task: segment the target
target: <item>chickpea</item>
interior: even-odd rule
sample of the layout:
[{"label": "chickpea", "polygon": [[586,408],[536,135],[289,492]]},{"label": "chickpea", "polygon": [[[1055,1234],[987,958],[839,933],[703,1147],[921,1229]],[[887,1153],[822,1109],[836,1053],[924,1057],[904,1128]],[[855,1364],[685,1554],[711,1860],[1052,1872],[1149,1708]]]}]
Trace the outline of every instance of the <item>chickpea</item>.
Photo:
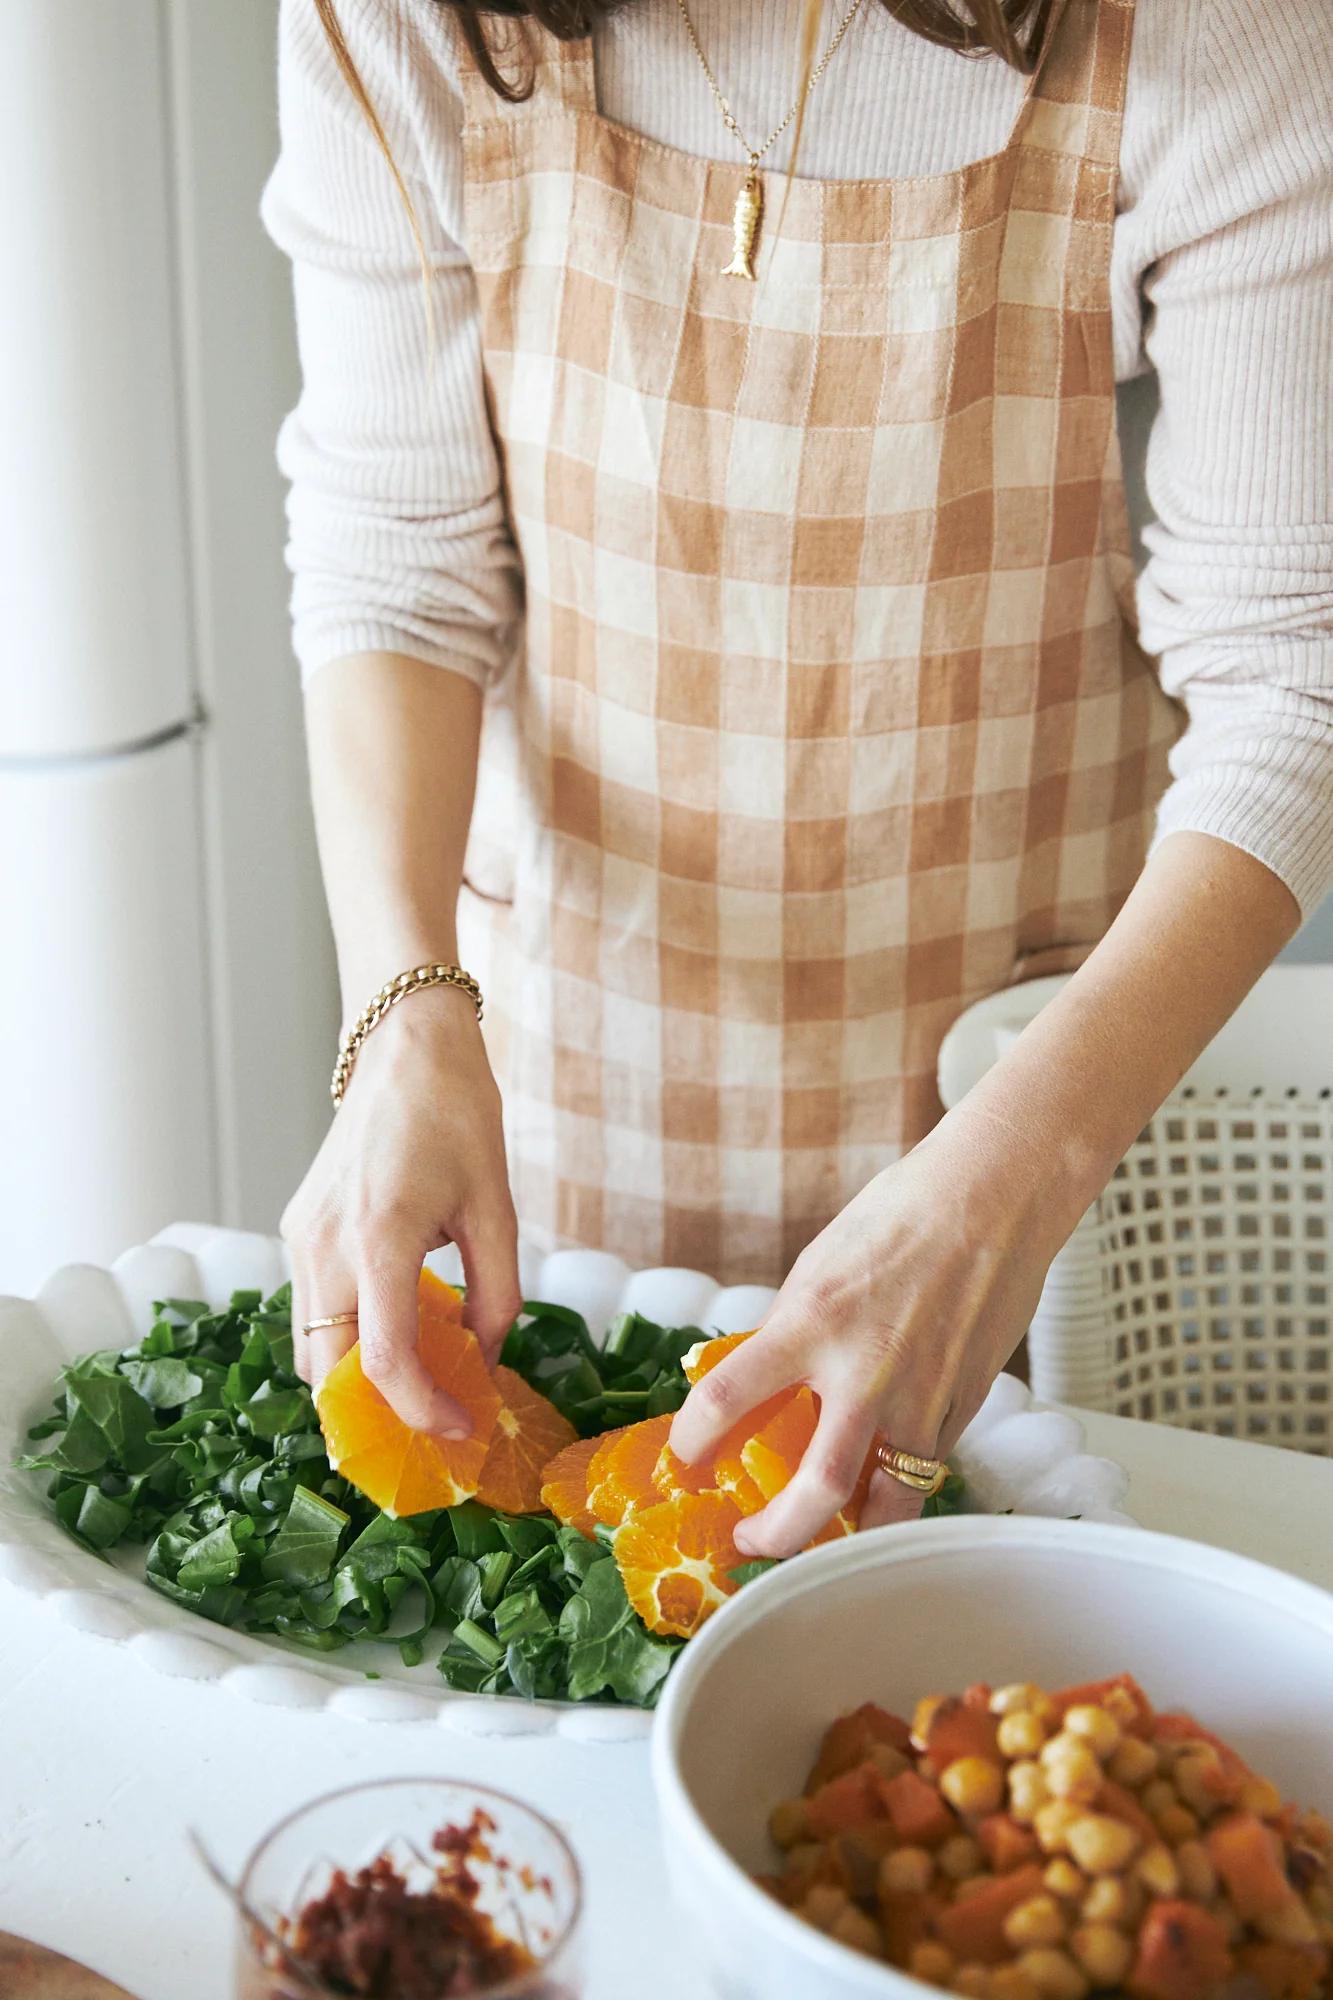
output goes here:
[{"label": "chickpea", "polygon": [[1108,1765],[1108,1773],[1117,1784],[1129,1789],[1136,1789],[1154,1777],[1160,1768],[1158,1754],[1153,1746],[1136,1737],[1126,1735],[1117,1748]]},{"label": "chickpea", "polygon": [[1040,1990],[1030,1976],[1017,1965],[1003,1965],[993,1970],[991,1976],[991,2000],[1041,2000]]},{"label": "chickpea", "polygon": [[1066,1917],[1055,1897],[1042,1893],[1032,1897],[1012,1910],[1004,1920],[1003,1930],[1006,1941],[1018,1952],[1029,1948],[1063,1943],[1066,1936]]},{"label": "chickpea", "polygon": [[914,1946],[910,1957],[909,1969],[913,1976],[927,1983],[937,1985],[948,1985],[955,1969],[955,1961],[952,1953],[943,1945],[934,1941],[926,1941]]},{"label": "chickpea", "polygon": [[934,1862],[929,1852],[921,1848],[908,1846],[891,1851],[882,1858],[879,1870],[879,1887],[886,1894],[924,1894],[930,1888],[934,1873]]},{"label": "chickpea", "polygon": [[977,1963],[967,1963],[957,1968],[951,1980],[951,1991],[963,1996],[965,2000],[990,2000],[991,1986],[991,1974],[989,1968]]},{"label": "chickpea", "polygon": [[960,1812],[970,1817],[982,1817],[998,1811],[1005,1800],[1005,1775],[1000,1766],[986,1757],[966,1756],[954,1760],[944,1771],[939,1780],[939,1788],[944,1798]]},{"label": "chickpea", "polygon": [[1282,1809],[1282,1799],[1277,1787],[1268,1780],[1252,1778],[1246,1781],[1242,1787],[1239,1800],[1240,1810],[1254,1814],[1263,1819],[1275,1818]]},{"label": "chickpea", "polygon": [[994,1691],[990,1697],[989,1706],[991,1714],[1003,1717],[1019,1712],[1032,1710],[1039,1701],[1046,1699],[1041,1690],[1031,1683],[1008,1684]]},{"label": "chickpea", "polygon": [[1106,1875],[1123,1871],[1140,1845],[1139,1835],[1124,1822],[1105,1815],[1088,1813],[1081,1816],[1069,1827],[1067,1838],[1069,1851],[1074,1861],[1089,1875]]},{"label": "chickpea", "polygon": [[883,1957],[881,1933],[877,1924],[855,1905],[848,1904],[829,1927],[829,1935],[850,1948],[877,1958]]},{"label": "chickpea", "polygon": [[1046,1740],[1046,1729],[1041,1720],[1031,1710],[1020,1710],[1001,1718],[998,1730],[998,1746],[1002,1755],[1010,1759],[1029,1759],[1037,1757]]},{"label": "chickpea", "polygon": [[979,1844],[968,1835],[958,1835],[948,1840],[937,1850],[936,1859],[941,1872],[952,1881],[961,1882],[981,1874],[985,1864],[984,1853]]},{"label": "chickpea", "polygon": [[1200,1830],[1200,1819],[1184,1805],[1175,1805],[1164,1809],[1153,1817],[1155,1824],[1164,1841],[1173,1848],[1195,1839]]},{"label": "chickpea", "polygon": [[1094,1802],[1102,1784],[1102,1770],[1097,1758],[1085,1744],[1066,1733],[1061,1733],[1045,1745],[1040,1760],[1048,1788],[1055,1797],[1086,1805]]},{"label": "chickpea", "polygon": [[1066,1799],[1051,1799],[1040,1807],[1033,1820],[1033,1829],[1043,1852],[1052,1855],[1067,1852],[1069,1828],[1082,1815],[1077,1807]]},{"label": "chickpea", "polygon": [[944,1704],[946,1696],[936,1695],[922,1698],[916,1705],[910,1732],[910,1739],[914,1748],[922,1752],[926,1751],[930,1728],[936,1714]]},{"label": "chickpea", "polygon": [[1219,1802],[1215,1790],[1210,1788],[1210,1779],[1214,1787],[1221,1773],[1221,1761],[1215,1752],[1206,1749],[1180,1757],[1174,1766],[1173,1775],[1175,1786],[1185,1805],[1201,1818],[1207,1818],[1216,1812]]},{"label": "chickpea", "polygon": [[1041,1947],[1025,1951],[1018,1961],[1019,1968],[1033,1980],[1045,2000],[1085,2000],[1090,1988],[1088,1979],[1068,1953],[1056,1947]]},{"label": "chickpea", "polygon": [[1178,1804],[1179,1799],[1174,1787],[1167,1779],[1159,1778],[1146,1785],[1141,1793],[1141,1803],[1145,1811],[1154,1818],[1158,1813]]},{"label": "chickpea", "polygon": [[1139,1709],[1132,1694],[1121,1685],[1109,1689],[1101,1704],[1123,1728],[1127,1728],[1135,1723],[1139,1718]]},{"label": "chickpea", "polygon": [[1135,1871],[1138,1879],[1153,1896],[1164,1898],[1176,1896],[1180,1886],[1179,1872],[1172,1851],[1164,1845],[1155,1845],[1146,1849],[1139,1857]]},{"label": "chickpea", "polygon": [[1080,1902],[1088,1888],[1087,1879],[1075,1865],[1066,1856],[1058,1856],[1046,1866],[1043,1878],[1045,1886],[1050,1892],[1063,1900]]},{"label": "chickpea", "polygon": [[1011,1765],[1008,1775],[1009,1795],[1011,1816],[1021,1825],[1031,1825],[1051,1798],[1044,1774],[1037,1762],[1023,1761]]},{"label": "chickpea", "polygon": [[1207,1850],[1199,1840],[1188,1839],[1176,1847],[1174,1856],[1184,1893],[1192,1899],[1201,1903],[1209,1903],[1217,1891],[1218,1881],[1216,1870]]},{"label": "chickpea", "polygon": [[845,1891],[833,1884],[817,1883],[808,1890],[800,1906],[800,1914],[807,1922],[826,1932],[851,1905]]},{"label": "chickpea", "polygon": [[1128,1938],[1109,1925],[1093,1923],[1082,1926],[1073,1934],[1072,1945],[1076,1959],[1095,1988],[1118,1988],[1127,1976],[1134,1958],[1134,1947]]},{"label": "chickpea", "polygon": [[1117,1750],[1122,1738],[1122,1731],[1117,1721],[1103,1706],[1092,1704],[1079,1704],[1070,1708],[1065,1715],[1064,1726],[1066,1732],[1085,1743],[1100,1760],[1105,1761]]},{"label": "chickpea", "polygon": [[784,1850],[791,1850],[807,1838],[809,1827],[807,1802],[800,1797],[778,1801],[769,1816],[768,1827],[770,1836],[776,1846]]},{"label": "chickpea", "polygon": [[1104,1877],[1094,1883],[1082,1903],[1082,1914],[1087,1924],[1130,1926],[1137,1918],[1136,1899],[1139,1893],[1136,1885],[1115,1877]]}]

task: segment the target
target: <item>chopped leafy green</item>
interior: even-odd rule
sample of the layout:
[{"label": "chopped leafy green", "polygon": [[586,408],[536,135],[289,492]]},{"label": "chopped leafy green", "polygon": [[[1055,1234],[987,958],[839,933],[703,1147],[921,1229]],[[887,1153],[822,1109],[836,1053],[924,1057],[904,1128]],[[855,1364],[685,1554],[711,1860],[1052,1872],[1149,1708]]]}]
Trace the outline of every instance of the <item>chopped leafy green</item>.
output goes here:
[{"label": "chopped leafy green", "polygon": [[[223,1312],[189,1299],[162,1301],[144,1338],[130,1350],[91,1352],[62,1371],[53,1413],[28,1433],[35,1448],[19,1465],[48,1475],[52,1510],[66,1531],[99,1556],[123,1544],[146,1546],[145,1573],[152,1588],[201,1616],[325,1653],[366,1638],[394,1643],[410,1669],[434,1653],[439,1675],[457,1691],[654,1705],[682,1640],[651,1635],[633,1611],[611,1551],[613,1531],[599,1524],[593,1538],[544,1516],[509,1516],[473,1502],[403,1520],[387,1516],[332,1470],[310,1393],[294,1373],[288,1288],[265,1301],[257,1292],[237,1292]],[[599,1349],[579,1316],[567,1308],[529,1303],[505,1343],[503,1360],[554,1402],[584,1436],[679,1407],[688,1390],[680,1358],[702,1336],[697,1328],[664,1329],[636,1314],[622,1314]],[[962,1482],[952,1477],[926,1512],[958,1511]],[[740,1584],[772,1566],[756,1560],[732,1571]]]}]

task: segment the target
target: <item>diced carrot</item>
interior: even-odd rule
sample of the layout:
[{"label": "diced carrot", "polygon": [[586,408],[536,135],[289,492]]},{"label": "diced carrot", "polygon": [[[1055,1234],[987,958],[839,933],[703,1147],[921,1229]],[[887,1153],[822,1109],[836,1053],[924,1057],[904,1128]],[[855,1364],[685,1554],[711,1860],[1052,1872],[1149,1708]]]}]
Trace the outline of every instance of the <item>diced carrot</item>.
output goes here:
[{"label": "diced carrot", "polygon": [[888,1814],[879,1773],[873,1764],[866,1761],[832,1779],[807,1799],[806,1808],[807,1822],[812,1838],[826,1838],[862,1827],[877,1820],[884,1821]]},{"label": "diced carrot", "polygon": [[839,1859],[847,1879],[849,1893],[855,1898],[874,1898],[882,1858],[899,1845],[891,1823],[886,1818],[864,1824],[836,1838]]},{"label": "diced carrot", "polygon": [[931,1848],[940,1845],[959,1830],[959,1823],[938,1791],[915,1772],[908,1770],[887,1781],[880,1780],[882,1796],[895,1831],[903,1843]]},{"label": "diced carrot", "polygon": [[962,1962],[996,1964],[1012,1954],[1003,1930],[1005,1920],[1015,1908],[1043,1890],[1043,1872],[1040,1865],[1031,1864],[994,1879],[936,1915],[934,1926],[935,1934]]},{"label": "diced carrot", "polygon": [[1099,1810],[1133,1828],[1146,1843],[1155,1844],[1160,1838],[1158,1830],[1130,1791],[1104,1777],[1097,1800]]},{"label": "diced carrot", "polygon": [[998,1762],[998,1718],[990,1714],[988,1707],[971,1706],[966,1699],[950,1696],[939,1703],[930,1717],[925,1740],[925,1753],[935,1771],[940,1774],[956,1759],[974,1756]]},{"label": "diced carrot", "polygon": [[845,1856],[835,1841],[812,1846],[804,1846],[798,1863],[789,1859],[781,1877],[781,1896],[790,1908],[799,1906],[811,1888],[819,1884],[829,1884],[850,1893],[851,1881]]},{"label": "diced carrot", "polygon": [[904,1754],[910,1752],[910,1732],[906,1722],[872,1702],[867,1702],[852,1712],[835,1720],[825,1733],[806,1787],[808,1796],[830,1780],[864,1761],[876,1744],[886,1744]]},{"label": "diced carrot", "polygon": [[985,1683],[975,1683],[963,1691],[962,1700],[966,1707],[980,1710],[989,1713],[990,1700],[993,1691],[990,1685]]},{"label": "diced carrot", "polygon": [[1122,1690],[1132,1697],[1137,1711],[1137,1720],[1130,1726],[1130,1734],[1148,1735],[1155,1714],[1147,1696],[1134,1678],[1126,1673],[1106,1680],[1072,1686],[1054,1694],[1051,1698],[1059,1715],[1063,1717],[1069,1708],[1078,1705],[1102,1705],[1112,1690]]},{"label": "diced carrot", "polygon": [[1212,1748],[1220,1759],[1221,1769],[1214,1784],[1204,1780],[1205,1789],[1210,1790],[1220,1801],[1231,1803],[1237,1799],[1245,1782],[1254,1776],[1250,1768],[1234,1749],[1186,1713],[1158,1714],[1154,1727],[1154,1740],[1160,1743],[1173,1744],[1200,1742]]},{"label": "diced carrot", "polygon": [[928,1937],[940,1906],[934,1896],[899,1892],[880,1892],[878,1899],[878,1914],[886,1957],[894,1965],[906,1967],[913,1950]]},{"label": "diced carrot", "polygon": [[1000,1812],[982,1819],[973,1830],[996,1875],[1007,1874],[1038,1857],[1041,1851],[1038,1841],[1030,1829],[1022,1826],[1006,1812]]},{"label": "diced carrot", "polygon": [[1329,1953],[1319,1948],[1305,1948],[1255,1940],[1240,1946],[1236,1953],[1239,1970],[1256,1981],[1269,2000],[1313,2000],[1328,1972]]},{"label": "diced carrot", "polygon": [[1140,1930],[1136,1960],[1126,1983],[1135,2000],[1207,2000],[1231,1974],[1234,1963],[1222,1922],[1197,1905],[1179,1899],[1153,1902]]},{"label": "diced carrot", "polygon": [[1273,1832],[1255,1815],[1236,1813],[1213,1825],[1206,1835],[1208,1851],[1240,1917],[1248,1923],[1275,1914],[1288,1906],[1296,1895],[1285,1873],[1281,1844]]}]

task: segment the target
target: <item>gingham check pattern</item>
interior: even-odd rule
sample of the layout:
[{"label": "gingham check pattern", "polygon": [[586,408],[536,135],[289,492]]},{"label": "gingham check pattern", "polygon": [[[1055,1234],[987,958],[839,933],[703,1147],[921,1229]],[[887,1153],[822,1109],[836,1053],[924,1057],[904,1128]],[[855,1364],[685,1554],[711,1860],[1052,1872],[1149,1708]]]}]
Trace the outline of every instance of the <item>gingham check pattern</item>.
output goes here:
[{"label": "gingham check pattern", "polygon": [[634,1264],[686,1263],[734,1280],[778,1281],[813,1234],[938,1116],[934,1068],[940,1037],[966,1004],[1016,978],[1075,964],[1102,934],[1140,869],[1178,718],[1133,638],[1132,581],[1115,424],[1108,276],[1122,98],[1134,8],[1125,0],[1070,0],[1008,146],[962,171],[896,182],[818,183],[767,176],[756,285],[722,275],[741,166],[695,159],[640,138],[597,114],[590,46],[538,37],[534,94],[513,106],[489,93],[465,58],[468,247],[478,278],[486,382],[527,589],[526,637],[489,739],[478,841],[508,847],[512,904],[467,913],[467,950],[483,971],[521,1219],[539,1243],[603,1245]]}]

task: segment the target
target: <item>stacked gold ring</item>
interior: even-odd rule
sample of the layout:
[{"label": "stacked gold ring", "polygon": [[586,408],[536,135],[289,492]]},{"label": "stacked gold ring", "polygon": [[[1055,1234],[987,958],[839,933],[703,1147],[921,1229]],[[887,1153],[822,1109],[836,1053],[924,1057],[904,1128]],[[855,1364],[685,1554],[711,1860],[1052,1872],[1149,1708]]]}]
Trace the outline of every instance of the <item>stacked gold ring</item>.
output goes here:
[{"label": "stacked gold ring", "polygon": [[881,1442],[875,1449],[876,1463],[887,1475],[911,1490],[929,1498],[940,1492],[948,1476],[948,1465],[940,1459],[922,1457],[902,1451],[886,1442]]},{"label": "stacked gold ring", "polygon": [[358,1323],[359,1314],[355,1309],[327,1316],[316,1318],[304,1324],[303,1331],[307,1334],[320,1329]]}]

